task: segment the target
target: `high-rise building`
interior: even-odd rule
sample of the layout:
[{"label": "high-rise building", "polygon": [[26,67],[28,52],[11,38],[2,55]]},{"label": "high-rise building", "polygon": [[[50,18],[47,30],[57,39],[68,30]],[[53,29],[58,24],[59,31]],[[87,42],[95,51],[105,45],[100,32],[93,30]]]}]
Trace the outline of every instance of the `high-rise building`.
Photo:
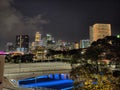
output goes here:
[{"label": "high-rise building", "polygon": [[52,41],[52,35],[50,34],[46,34],[47,41]]},{"label": "high-rise building", "polygon": [[40,46],[41,38],[41,34],[38,32],[36,32],[35,37],[35,44],[36,46]]},{"label": "high-rise building", "polygon": [[8,47],[6,47],[6,51],[10,52],[8,51],[14,51],[15,49],[15,48],[12,42],[8,42],[6,46]]},{"label": "high-rise building", "polygon": [[85,40],[80,40],[80,48],[86,48],[90,46],[90,40],[88,39],[83,39]]},{"label": "high-rise building", "polygon": [[51,34],[46,34],[47,45],[50,44],[48,45],[53,44],[55,43],[55,41]]},{"label": "high-rise building", "polygon": [[32,42],[30,45],[30,50],[35,50],[35,42]]},{"label": "high-rise building", "polygon": [[111,25],[109,24],[102,24],[96,23],[98,24],[94,24],[93,26],[90,26],[90,40],[91,44],[93,41],[98,41],[96,40],[101,39],[107,36],[111,36]]},{"label": "high-rise building", "polygon": [[29,47],[29,36],[27,35],[17,35],[16,38],[16,46],[17,50],[22,51],[28,51]]},{"label": "high-rise building", "polygon": [[74,44],[74,49],[79,49],[79,44],[80,43],[76,42]]}]

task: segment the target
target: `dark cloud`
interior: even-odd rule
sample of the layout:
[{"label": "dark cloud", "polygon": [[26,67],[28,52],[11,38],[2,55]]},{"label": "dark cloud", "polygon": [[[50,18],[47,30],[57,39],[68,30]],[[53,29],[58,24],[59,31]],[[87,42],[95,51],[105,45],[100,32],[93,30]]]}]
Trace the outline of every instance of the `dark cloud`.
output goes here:
[{"label": "dark cloud", "polygon": [[[34,32],[43,28],[40,27],[44,24],[47,24],[48,22],[48,21],[41,18],[43,17],[39,14],[33,17],[30,17],[24,16],[17,10],[13,7],[12,8],[12,4],[14,4],[13,0],[0,0],[0,49],[3,48],[1,49],[5,48],[6,43],[9,42],[15,42],[15,39],[16,35],[22,34],[26,34],[31,36],[32,40],[34,38],[32,34],[36,33]],[[42,30],[41,31],[42,33]],[[31,33],[32,32],[34,33]]]}]

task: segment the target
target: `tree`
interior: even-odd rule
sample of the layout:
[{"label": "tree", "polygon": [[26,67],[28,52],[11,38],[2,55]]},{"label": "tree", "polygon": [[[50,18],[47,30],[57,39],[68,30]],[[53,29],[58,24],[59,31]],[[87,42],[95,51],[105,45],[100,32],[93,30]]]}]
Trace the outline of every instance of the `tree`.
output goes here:
[{"label": "tree", "polygon": [[[92,43],[90,47],[87,48],[86,51],[82,57],[83,58],[84,56],[84,60],[86,60],[86,63],[83,65],[79,65],[75,68],[73,68],[70,74],[72,79],[74,79],[74,88],[75,86],[74,90],[104,90],[106,87],[106,90],[109,90],[111,88],[113,90],[114,87],[114,90],[120,90],[120,84],[119,79],[120,81],[120,76],[117,77],[113,76],[112,72],[109,67],[104,67],[105,64],[104,63],[102,67],[100,67],[100,73],[98,67],[99,67],[98,64],[98,60],[109,59],[110,61],[119,62],[120,58],[120,42],[117,41],[120,41],[120,38],[119,40],[115,38],[111,37],[106,37],[102,39],[100,39]],[[73,57],[76,61],[79,60],[80,56],[79,55],[74,57]],[[87,62],[88,60],[92,60],[90,61],[95,62],[94,64],[90,63]],[[94,81],[98,83],[96,84],[92,84]],[[76,62],[79,63],[81,62]],[[83,86],[81,85],[84,84]],[[102,68],[103,67],[105,68]],[[117,73],[118,75],[118,72]],[[86,83],[88,84],[85,84]]]}]

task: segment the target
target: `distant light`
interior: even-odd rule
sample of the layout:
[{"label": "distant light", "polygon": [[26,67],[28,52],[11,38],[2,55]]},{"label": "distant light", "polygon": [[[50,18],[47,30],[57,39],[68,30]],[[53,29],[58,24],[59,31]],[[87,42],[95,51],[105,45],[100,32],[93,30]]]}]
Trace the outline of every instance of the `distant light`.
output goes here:
[{"label": "distant light", "polygon": [[44,53],[47,53],[47,50],[44,50]]},{"label": "distant light", "polygon": [[54,39],[52,42],[55,43]]},{"label": "distant light", "polygon": [[2,55],[7,54],[3,51],[0,51],[0,55]]},{"label": "distant light", "polygon": [[49,34],[47,34],[47,36],[52,36]]},{"label": "distant light", "polygon": [[117,35],[117,38],[120,38],[120,35]]}]

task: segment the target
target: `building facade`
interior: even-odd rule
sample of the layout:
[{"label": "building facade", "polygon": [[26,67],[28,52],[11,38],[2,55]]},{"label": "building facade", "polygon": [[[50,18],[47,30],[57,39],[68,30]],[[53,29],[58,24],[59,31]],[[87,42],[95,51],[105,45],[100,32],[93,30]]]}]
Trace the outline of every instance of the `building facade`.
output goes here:
[{"label": "building facade", "polygon": [[15,51],[15,47],[12,42],[7,42],[6,47],[6,51],[10,52],[11,51]]},{"label": "building facade", "polygon": [[90,40],[88,39],[83,39],[85,40],[80,40],[80,48],[86,48],[90,46]]},{"label": "building facade", "polygon": [[74,49],[79,49],[79,43],[78,42],[74,42]]},{"label": "building facade", "polygon": [[29,47],[29,36],[27,35],[17,35],[16,38],[16,47],[17,51],[24,51],[22,52],[27,51],[28,51]]},{"label": "building facade", "polygon": [[35,37],[35,46],[40,46],[41,38],[41,34],[38,32],[36,32]]},{"label": "building facade", "polygon": [[102,24],[96,23],[98,24],[94,24],[93,26],[90,26],[90,40],[91,44],[93,41],[98,41],[96,40],[101,39],[107,36],[111,36],[111,25],[109,24]]}]

